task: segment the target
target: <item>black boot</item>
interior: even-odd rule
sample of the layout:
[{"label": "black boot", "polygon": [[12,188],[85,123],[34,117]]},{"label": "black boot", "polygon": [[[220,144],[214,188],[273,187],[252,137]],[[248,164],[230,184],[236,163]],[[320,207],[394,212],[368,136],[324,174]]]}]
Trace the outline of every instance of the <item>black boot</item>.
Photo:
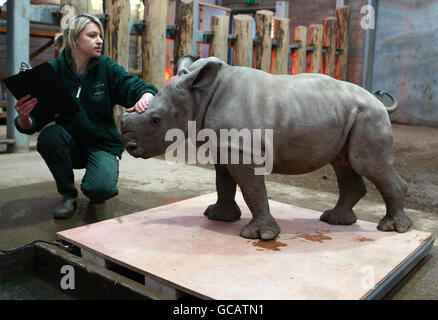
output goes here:
[{"label": "black boot", "polygon": [[58,206],[53,216],[56,219],[66,219],[71,217],[74,213],[76,209],[76,198],[63,198],[61,202]]}]

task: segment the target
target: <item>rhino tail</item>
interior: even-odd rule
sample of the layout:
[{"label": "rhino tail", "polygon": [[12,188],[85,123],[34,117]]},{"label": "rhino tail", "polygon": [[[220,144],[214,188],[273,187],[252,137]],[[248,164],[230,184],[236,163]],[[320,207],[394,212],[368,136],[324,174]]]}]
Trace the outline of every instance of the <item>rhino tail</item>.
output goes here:
[{"label": "rhino tail", "polygon": [[381,99],[382,99],[384,95],[387,95],[392,101],[392,105],[388,107],[389,106],[385,106],[387,110],[388,113],[393,113],[398,107],[398,102],[394,96],[389,93],[385,91],[379,90],[378,90],[374,92],[374,95]]}]

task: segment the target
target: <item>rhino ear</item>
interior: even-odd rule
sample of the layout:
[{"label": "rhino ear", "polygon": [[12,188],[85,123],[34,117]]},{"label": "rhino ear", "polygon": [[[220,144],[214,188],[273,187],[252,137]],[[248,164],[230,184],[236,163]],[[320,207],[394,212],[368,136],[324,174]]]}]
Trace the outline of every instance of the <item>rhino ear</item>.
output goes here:
[{"label": "rhino ear", "polygon": [[186,75],[182,76],[181,82],[183,83],[183,86],[189,89],[192,88],[205,89],[209,87],[213,83],[222,64],[221,62],[215,61],[209,61],[204,65],[194,70],[187,73]]},{"label": "rhino ear", "polygon": [[183,76],[189,73],[190,71],[185,67],[182,68],[178,71],[177,76]]}]

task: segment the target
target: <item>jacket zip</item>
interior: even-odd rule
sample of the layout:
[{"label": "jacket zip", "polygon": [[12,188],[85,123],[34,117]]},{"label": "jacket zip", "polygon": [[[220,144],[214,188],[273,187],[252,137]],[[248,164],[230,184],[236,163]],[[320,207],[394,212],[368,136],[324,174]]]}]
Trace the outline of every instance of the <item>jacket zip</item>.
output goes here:
[{"label": "jacket zip", "polygon": [[88,70],[86,70],[82,75],[80,81],[78,81],[79,85],[78,90],[76,96],[77,100],[78,98],[79,100],[81,91],[82,87],[82,84],[86,75],[88,72]]}]

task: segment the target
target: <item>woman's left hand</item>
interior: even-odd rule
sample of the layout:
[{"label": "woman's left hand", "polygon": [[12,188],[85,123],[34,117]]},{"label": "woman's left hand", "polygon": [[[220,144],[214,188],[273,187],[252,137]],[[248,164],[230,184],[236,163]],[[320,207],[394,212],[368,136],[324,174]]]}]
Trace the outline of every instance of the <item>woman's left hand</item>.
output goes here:
[{"label": "woman's left hand", "polygon": [[126,111],[126,112],[130,112],[128,113],[135,111],[138,113],[143,113],[146,109],[147,108],[150,101],[154,96],[150,93],[145,93],[135,105],[131,108],[127,108]]}]

